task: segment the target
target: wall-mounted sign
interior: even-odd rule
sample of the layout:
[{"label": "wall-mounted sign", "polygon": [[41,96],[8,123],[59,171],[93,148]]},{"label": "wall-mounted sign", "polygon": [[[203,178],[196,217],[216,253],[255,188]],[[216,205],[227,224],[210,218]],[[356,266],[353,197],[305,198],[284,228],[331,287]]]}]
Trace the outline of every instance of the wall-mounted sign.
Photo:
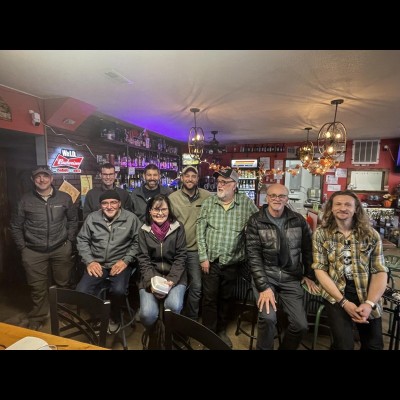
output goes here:
[{"label": "wall-mounted sign", "polygon": [[232,168],[257,168],[257,159],[243,159],[239,160],[231,160],[231,164]]},{"label": "wall-mounted sign", "polygon": [[77,174],[82,172],[80,166],[83,161],[84,157],[77,157],[75,150],[61,149],[61,153],[57,154],[57,155],[51,167],[53,172],[53,173],[68,174],[68,173]]},{"label": "wall-mounted sign", "polygon": [[187,165],[194,165],[199,164],[199,159],[194,158],[188,153],[183,153],[182,156],[182,165],[186,166]]}]

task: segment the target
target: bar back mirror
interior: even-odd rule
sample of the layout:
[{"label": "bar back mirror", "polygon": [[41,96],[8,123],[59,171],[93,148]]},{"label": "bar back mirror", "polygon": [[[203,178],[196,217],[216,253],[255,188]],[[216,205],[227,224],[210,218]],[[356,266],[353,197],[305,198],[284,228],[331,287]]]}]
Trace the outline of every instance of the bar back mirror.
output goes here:
[{"label": "bar back mirror", "polygon": [[348,188],[356,192],[368,192],[387,191],[389,175],[390,169],[365,169],[361,170],[357,169],[348,169],[347,176],[347,188]]}]

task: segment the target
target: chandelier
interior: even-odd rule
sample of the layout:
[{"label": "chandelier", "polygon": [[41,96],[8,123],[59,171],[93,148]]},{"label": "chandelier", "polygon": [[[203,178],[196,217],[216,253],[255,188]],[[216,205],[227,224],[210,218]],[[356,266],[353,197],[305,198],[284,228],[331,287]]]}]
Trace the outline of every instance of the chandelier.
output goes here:
[{"label": "chandelier", "polygon": [[[309,128],[304,128],[307,132],[307,137],[306,142],[303,142],[299,148],[299,158],[301,162],[301,166],[308,171],[313,175],[324,175],[330,168],[339,166],[339,162],[329,155],[325,155],[320,154],[318,158],[314,157],[314,147],[313,143],[309,139],[309,131],[313,128],[307,127]],[[294,172],[289,170],[288,172],[293,174]]]},{"label": "chandelier", "polygon": [[205,139],[203,130],[201,127],[197,127],[196,122],[196,113],[201,110],[197,108],[191,108],[190,110],[194,115],[194,126],[190,130],[188,141],[188,149],[189,153],[193,159],[200,160],[201,156],[202,156],[205,142]]},{"label": "chandelier", "polygon": [[318,134],[318,148],[320,153],[322,157],[326,158],[330,161],[337,158],[345,151],[346,147],[347,134],[345,126],[341,122],[337,122],[336,119],[338,105],[343,103],[345,101],[342,99],[331,100],[331,104],[336,105],[334,120],[335,121],[326,123],[322,126]]},{"label": "chandelier", "polygon": [[306,142],[303,142],[299,149],[299,157],[303,167],[307,168],[308,164],[311,163],[314,157],[314,147],[313,143],[309,140],[309,131],[313,128],[309,127],[303,129],[307,130],[307,135]]}]

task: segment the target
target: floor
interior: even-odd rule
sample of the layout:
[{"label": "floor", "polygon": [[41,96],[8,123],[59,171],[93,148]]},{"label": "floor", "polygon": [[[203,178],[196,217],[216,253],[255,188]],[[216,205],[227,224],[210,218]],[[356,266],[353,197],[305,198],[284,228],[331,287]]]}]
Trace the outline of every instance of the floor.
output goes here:
[{"label": "floor", "polygon": [[[30,303],[28,287],[21,282],[20,284],[9,285],[0,287],[0,321],[12,324],[19,325],[28,312]],[[235,335],[237,318],[237,313],[232,320],[228,327],[227,333],[233,344],[233,349],[238,350],[249,350],[250,339],[242,333]],[[143,328],[139,321],[136,321],[133,327],[128,327],[126,331],[128,347],[131,350],[143,350],[141,340]],[[122,350],[122,345],[118,335],[110,335],[107,342],[107,347],[117,350]],[[330,345],[330,340],[328,335],[319,335],[316,350],[328,350]],[[304,349],[311,347],[312,337],[312,332],[311,330],[304,341],[304,345],[299,348]],[[384,313],[383,320],[383,331],[387,333],[388,327],[388,313]],[[400,248],[385,250],[385,254],[391,254],[400,256]],[[47,333],[51,333],[49,319],[40,330]],[[242,326],[245,330],[250,330],[250,323],[244,322]],[[389,344],[389,338],[384,335],[385,349],[387,349]],[[396,288],[400,288],[400,282],[396,282]],[[276,340],[276,348],[279,342]],[[253,348],[256,346],[254,342]]]}]

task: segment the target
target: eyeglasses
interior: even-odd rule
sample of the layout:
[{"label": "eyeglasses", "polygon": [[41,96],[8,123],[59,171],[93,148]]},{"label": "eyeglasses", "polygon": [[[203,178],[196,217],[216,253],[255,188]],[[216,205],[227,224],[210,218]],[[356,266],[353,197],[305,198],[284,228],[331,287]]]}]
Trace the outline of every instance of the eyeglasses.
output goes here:
[{"label": "eyeglasses", "polygon": [[277,199],[278,198],[279,200],[283,200],[287,198],[288,196],[289,195],[281,194],[280,195],[274,194],[267,194],[267,196],[273,199]]},{"label": "eyeglasses", "polygon": [[105,177],[111,177],[115,175],[115,173],[108,174],[102,173],[101,175]]},{"label": "eyeglasses", "polygon": [[217,185],[219,185],[219,184],[223,186],[224,186],[230,183],[235,182],[234,180],[224,181],[226,180],[217,180]]},{"label": "eyeglasses", "polygon": [[158,213],[165,214],[169,211],[168,208],[152,208],[151,211],[155,214],[160,214]]},{"label": "eyeglasses", "polygon": [[104,201],[102,201],[101,204],[102,207],[109,207],[107,206],[116,207],[118,205],[119,201],[115,200],[111,201],[108,201],[110,202]]}]

